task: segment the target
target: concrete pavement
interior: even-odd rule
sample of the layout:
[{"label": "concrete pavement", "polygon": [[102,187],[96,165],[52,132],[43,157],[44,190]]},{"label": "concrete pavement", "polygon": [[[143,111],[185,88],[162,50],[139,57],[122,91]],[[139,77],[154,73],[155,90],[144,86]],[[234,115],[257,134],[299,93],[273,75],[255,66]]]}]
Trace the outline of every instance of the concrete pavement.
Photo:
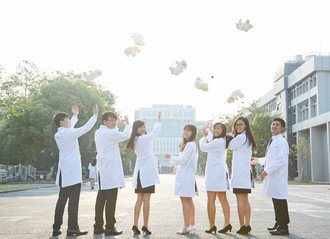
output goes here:
[{"label": "concrete pavement", "polygon": [[[211,235],[204,232],[208,227],[207,208],[207,197],[204,187],[204,177],[198,177],[197,182],[200,195],[194,198],[196,213],[196,228],[193,235],[181,236],[175,233],[183,227],[183,221],[180,198],[174,196],[175,175],[160,175],[161,184],[156,186],[156,192],[151,198],[151,206],[149,228],[152,232],[151,238],[256,238],[260,239],[269,238],[286,238],[295,239],[306,238],[315,239],[330,238],[329,228],[330,224],[330,185],[289,185],[289,210],[291,222],[289,226],[290,236],[271,236],[265,228],[274,224],[274,213],[271,199],[262,197],[260,193],[261,184],[257,183],[249,197],[251,206],[251,235],[243,236],[235,233],[239,228],[235,197],[231,191],[227,193],[231,209],[231,222],[233,229],[232,233]],[[55,186],[24,191],[6,193],[0,194],[0,239],[19,239],[78,238],[66,236],[67,222],[67,210],[65,211],[64,222],[62,229],[63,234],[58,237],[51,237],[54,210],[58,194],[58,190]],[[82,186],[79,211],[79,222],[80,228],[89,231],[88,235],[78,237],[79,239],[92,238],[98,239],[105,238],[144,238],[141,236],[134,237],[131,229],[133,222],[133,210],[136,197],[129,177],[126,181],[126,188],[119,190],[116,215],[117,222],[116,227],[124,231],[122,235],[116,237],[93,235],[94,207],[97,190],[90,190],[86,185]],[[222,228],[223,220],[220,204],[217,202],[217,214],[216,224],[218,229]],[[139,227],[142,228],[142,213],[140,217]]]}]

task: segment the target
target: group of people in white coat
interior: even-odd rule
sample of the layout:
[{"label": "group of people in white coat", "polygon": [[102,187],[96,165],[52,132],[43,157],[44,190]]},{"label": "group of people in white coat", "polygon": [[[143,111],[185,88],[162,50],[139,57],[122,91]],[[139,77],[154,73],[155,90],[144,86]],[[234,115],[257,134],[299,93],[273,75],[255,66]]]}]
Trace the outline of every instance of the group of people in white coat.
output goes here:
[{"label": "group of people in white coat", "polygon": [[[226,161],[227,149],[233,150],[232,172],[231,185],[236,196],[240,228],[236,233],[247,234],[251,232],[250,219],[251,211],[248,196],[253,186],[253,180],[251,165],[263,161],[265,168],[260,176],[264,181],[264,186],[267,196],[272,197],[275,210],[275,226],[267,229],[274,235],[287,235],[289,219],[287,204],[287,166],[288,156],[287,143],[281,134],[284,130],[285,122],[277,117],[272,123],[273,143],[269,146],[265,158],[252,158],[252,148],[256,146],[247,118],[241,117],[234,122],[234,129],[231,134],[227,134],[225,125],[217,122],[213,127],[213,133],[205,126],[202,130],[203,136],[199,142],[200,150],[208,153],[205,177],[205,185],[208,199],[207,208],[210,227],[206,233],[216,233],[215,216],[216,211],[215,204],[216,197],[220,200],[224,217],[223,227],[217,232],[224,233],[233,230],[230,221],[230,208],[226,194],[229,189],[229,175]],[[161,112],[151,132],[146,133],[146,121],[136,120],[131,127],[127,116],[125,116],[125,127],[123,131],[118,130],[118,119],[117,114],[110,112],[104,112],[101,119],[102,123],[95,133],[95,142],[97,154],[97,177],[99,185],[95,206],[95,213],[94,234],[117,235],[123,233],[115,227],[115,213],[118,191],[125,186],[123,170],[119,147],[119,143],[128,140],[126,148],[134,150],[136,157],[136,162],[132,182],[137,197],[134,209],[134,222],[132,228],[134,235],[141,234],[138,224],[141,208],[143,212],[143,234],[150,235],[149,225],[150,200],[151,194],[155,193],[155,185],[159,183],[158,166],[153,147],[154,138],[161,132]],[[92,129],[97,120],[98,106],[93,107],[93,115],[85,125],[79,128],[74,128],[79,110],[78,106],[73,106],[71,122],[67,113],[61,112],[54,116],[54,121],[58,127],[55,139],[59,149],[59,168],[57,176],[57,183],[60,188],[58,200],[56,205],[53,228],[53,236],[60,236],[64,210],[67,200],[69,200],[68,211],[68,223],[67,236],[84,235],[88,232],[80,230],[78,223],[78,212],[79,198],[82,179],[81,172],[81,162],[78,142],[78,138]],[[184,224],[182,229],[176,233],[180,234],[189,234],[194,230],[195,222],[195,210],[193,199],[197,192],[196,177],[199,149],[196,140],[197,130],[196,126],[189,124],[183,128],[182,141],[179,146],[179,155],[176,156],[164,153],[163,157],[176,164],[175,195],[180,197],[182,205]],[[105,210],[105,222],[103,215]]]}]

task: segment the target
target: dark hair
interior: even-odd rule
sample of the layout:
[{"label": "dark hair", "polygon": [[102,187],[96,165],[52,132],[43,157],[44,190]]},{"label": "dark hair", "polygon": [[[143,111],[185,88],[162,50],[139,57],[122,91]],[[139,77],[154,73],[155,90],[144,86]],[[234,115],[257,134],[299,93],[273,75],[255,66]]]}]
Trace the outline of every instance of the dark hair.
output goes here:
[{"label": "dark hair", "polygon": [[60,121],[64,121],[65,118],[69,118],[69,115],[67,113],[63,112],[59,112],[58,114],[57,112],[53,118],[54,122],[57,126],[58,127],[62,126],[60,125]]},{"label": "dark hair", "polygon": [[244,117],[239,117],[234,123],[234,129],[235,137],[239,134],[236,130],[235,128],[236,122],[240,120],[243,121],[246,127],[245,129],[247,138],[246,141],[246,143],[248,139],[249,141],[249,145],[252,144],[252,147],[255,148],[256,146],[256,144],[253,136],[251,130],[248,119]]},{"label": "dark hair", "polygon": [[113,112],[106,111],[108,112],[104,112],[102,115],[102,119],[101,117],[103,123],[103,121],[107,121],[109,118],[109,117],[117,120],[117,115]]},{"label": "dark hair", "polygon": [[232,136],[228,135],[225,134],[227,134],[227,130],[225,124],[218,122],[213,125],[213,130],[216,126],[220,126],[222,130],[221,134],[220,135],[216,137],[213,134],[213,139],[220,138],[225,138],[226,142],[226,148],[228,148],[228,146],[231,140],[232,140]]},{"label": "dark hair", "polygon": [[281,118],[274,118],[272,121],[272,122],[277,121],[281,123],[281,126],[285,128],[286,124],[284,120]]},{"label": "dark hair", "polygon": [[139,120],[135,120],[133,124],[133,128],[128,142],[126,146],[127,149],[131,149],[134,150],[134,144],[135,138],[136,136],[140,136],[141,135],[137,133],[137,129],[145,124],[144,121]]},{"label": "dark hair", "polygon": [[184,126],[184,130],[188,130],[192,132],[191,136],[187,139],[183,138],[183,141],[181,142],[179,148],[180,146],[180,149],[181,153],[184,149],[187,143],[195,140],[197,132],[197,130],[196,126],[191,124],[188,124]]},{"label": "dark hair", "polygon": [[97,159],[95,158],[91,161],[91,165],[94,166],[96,165],[97,161]]}]

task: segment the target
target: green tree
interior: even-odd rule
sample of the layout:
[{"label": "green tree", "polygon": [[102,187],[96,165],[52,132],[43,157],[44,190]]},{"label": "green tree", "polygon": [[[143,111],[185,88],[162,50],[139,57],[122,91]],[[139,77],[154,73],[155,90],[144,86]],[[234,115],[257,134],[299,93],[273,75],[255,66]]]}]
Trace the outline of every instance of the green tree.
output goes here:
[{"label": "green tree", "polygon": [[14,115],[18,115],[22,113],[27,106],[28,102],[28,98],[30,94],[35,92],[39,90],[39,88],[44,82],[46,78],[44,74],[41,74],[36,66],[32,63],[28,61],[24,61],[18,65],[14,74],[8,76],[7,77],[2,67],[0,71],[0,110],[1,108],[0,114],[1,118],[8,117]]},{"label": "green tree", "polygon": [[[80,107],[79,120],[76,127],[82,126],[89,118],[92,114],[92,107],[95,103],[99,105],[100,111],[111,110],[115,100],[114,95],[108,91],[104,91],[101,86],[82,80],[82,76],[73,72],[64,73],[60,72],[56,72],[53,76],[45,76],[45,80],[38,87],[31,83],[26,94],[16,94],[16,103],[11,105],[13,113],[6,112],[6,117],[1,120],[0,127],[0,136],[2,139],[0,143],[1,156],[0,157],[0,162],[8,164],[31,164],[39,170],[47,170],[58,160],[57,149],[54,139],[54,135],[57,129],[53,121],[53,115],[58,111],[64,111],[71,114],[71,107],[74,103]],[[80,143],[80,148],[83,164],[87,164],[95,155],[94,136],[93,130],[88,133],[79,139]],[[11,77],[14,79],[25,79],[25,77]],[[8,105],[3,105],[7,109]]]},{"label": "green tree", "polygon": [[305,167],[305,163],[308,158],[310,155],[310,147],[309,143],[307,139],[303,137],[298,137],[298,139],[297,144],[293,144],[291,147],[291,152],[293,152],[297,158],[299,163],[298,174],[298,179],[301,180],[306,179],[304,178],[305,174],[304,171]]},{"label": "green tree", "polygon": [[254,101],[249,107],[244,109],[248,114],[247,115],[254,138],[256,142],[256,147],[253,152],[254,156],[261,157],[265,155],[268,142],[272,135],[270,130],[272,121],[275,116],[275,115],[270,113],[265,107],[258,107],[256,103]]}]

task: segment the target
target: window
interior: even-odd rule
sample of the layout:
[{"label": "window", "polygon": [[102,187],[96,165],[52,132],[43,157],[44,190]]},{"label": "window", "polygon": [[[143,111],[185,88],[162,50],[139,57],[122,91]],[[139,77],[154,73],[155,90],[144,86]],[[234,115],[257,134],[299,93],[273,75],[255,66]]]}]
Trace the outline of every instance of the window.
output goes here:
[{"label": "window", "polygon": [[310,100],[311,116],[312,117],[318,116],[317,115],[317,96],[315,95],[311,97]]}]

